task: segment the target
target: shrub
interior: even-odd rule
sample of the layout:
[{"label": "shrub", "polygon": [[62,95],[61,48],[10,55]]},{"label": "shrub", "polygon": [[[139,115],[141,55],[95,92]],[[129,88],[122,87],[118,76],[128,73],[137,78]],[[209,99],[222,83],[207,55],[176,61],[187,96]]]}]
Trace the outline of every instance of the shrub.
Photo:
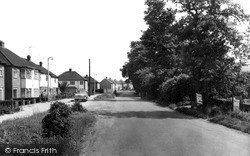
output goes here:
[{"label": "shrub", "polygon": [[60,135],[59,136],[63,137],[67,136],[70,129],[71,123],[71,121],[69,117],[71,113],[71,109],[64,103],[58,102],[56,102],[52,104],[48,115],[47,115],[43,118],[42,122],[43,134],[42,132],[43,137],[49,137],[47,138]]},{"label": "shrub", "polygon": [[160,99],[169,103],[177,103],[184,100],[194,100],[195,98],[195,87],[196,87],[194,82],[193,81],[188,75],[182,74],[180,75],[175,77],[167,80],[161,84],[159,89],[160,91]]},{"label": "shrub", "polygon": [[176,109],[176,110],[182,113],[193,116],[199,118],[207,118],[207,116],[201,112],[197,110],[191,108],[181,107],[179,108]]},{"label": "shrub", "polygon": [[239,119],[245,121],[250,121],[250,113],[248,112],[244,112],[239,110],[235,110],[235,111],[229,113],[229,114],[231,117]]},{"label": "shrub", "polygon": [[71,109],[73,112],[77,112],[75,111],[80,112],[87,112],[87,109],[83,107],[80,103],[81,102],[76,102],[72,105]]},{"label": "shrub", "polygon": [[221,114],[221,109],[217,106],[213,106],[213,108],[212,106],[209,114],[210,116],[214,116],[220,114]]},{"label": "shrub", "polygon": [[59,116],[65,117],[69,117],[71,113],[71,109],[70,108],[67,104],[60,102],[55,102],[51,104],[49,111],[49,113],[56,112],[59,114],[61,115]]},{"label": "shrub", "polygon": [[7,106],[0,106],[0,115],[5,114],[10,114],[11,112],[11,107]]},{"label": "shrub", "polygon": [[176,109],[177,107],[177,105],[175,104],[170,104],[168,107],[171,109]]}]

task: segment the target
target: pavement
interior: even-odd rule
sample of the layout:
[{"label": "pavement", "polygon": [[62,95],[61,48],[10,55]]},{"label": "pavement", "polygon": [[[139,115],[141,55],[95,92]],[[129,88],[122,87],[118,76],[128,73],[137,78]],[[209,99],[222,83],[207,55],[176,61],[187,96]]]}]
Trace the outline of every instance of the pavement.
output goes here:
[{"label": "pavement", "polygon": [[[32,116],[34,114],[48,111],[52,102],[54,102],[56,101],[52,101],[50,102],[46,102],[33,104],[27,105],[21,107],[21,111],[13,113],[14,114],[9,114],[1,115],[0,118],[0,123],[5,120],[12,120],[16,118],[22,118]],[[65,99],[57,100],[58,101],[63,102],[69,105],[73,104],[72,100],[74,99],[70,98],[69,99]],[[94,99],[93,98],[97,96],[98,94],[94,95],[91,95],[89,98],[90,101]],[[88,102],[89,101],[85,102],[88,103]]]},{"label": "pavement", "polygon": [[115,101],[91,101],[82,104],[90,110],[98,114],[98,119],[95,128],[95,132],[92,137],[90,146],[82,152],[82,156],[237,156],[250,156],[250,135],[212,123],[208,121],[191,117],[174,111],[169,109],[158,106],[155,103],[143,100],[138,97],[133,97],[131,93],[127,92],[121,97],[116,97]]}]

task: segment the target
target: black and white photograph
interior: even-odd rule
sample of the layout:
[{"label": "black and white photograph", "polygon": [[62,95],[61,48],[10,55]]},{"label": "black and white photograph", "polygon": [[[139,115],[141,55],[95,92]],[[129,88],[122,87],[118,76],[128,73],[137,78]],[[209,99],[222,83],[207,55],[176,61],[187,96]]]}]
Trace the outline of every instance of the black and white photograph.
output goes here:
[{"label": "black and white photograph", "polygon": [[250,1],[246,0],[0,0],[1,7],[0,12],[1,17],[0,22],[0,156],[250,156]]}]

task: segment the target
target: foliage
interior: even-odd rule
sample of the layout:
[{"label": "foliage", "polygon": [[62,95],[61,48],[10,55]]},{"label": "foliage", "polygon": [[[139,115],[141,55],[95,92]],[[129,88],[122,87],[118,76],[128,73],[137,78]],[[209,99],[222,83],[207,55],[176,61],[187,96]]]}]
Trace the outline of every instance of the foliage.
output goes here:
[{"label": "foliage", "polygon": [[49,114],[45,116],[43,120],[42,119],[43,136],[44,138],[48,137],[47,138],[55,136],[59,136],[64,137],[68,135],[70,129],[71,123],[71,121],[69,117],[71,113],[71,109],[64,103],[58,102],[56,102],[52,104],[50,109],[49,110]]},{"label": "foliage", "polygon": [[18,104],[14,104],[14,101],[8,100],[4,101],[0,101],[0,115],[7,114],[9,114],[13,112],[18,112],[20,109]]},{"label": "foliage", "polygon": [[81,105],[80,102],[76,102],[71,106],[71,110],[74,112],[87,112],[88,110]]},{"label": "foliage", "polygon": [[56,136],[48,138],[43,138],[42,135],[43,130],[41,125],[42,119],[47,115],[47,111],[46,113],[42,113],[36,114],[26,118],[19,118],[19,119],[3,121],[0,128],[0,143],[7,144],[7,143],[12,144],[17,144],[21,145],[26,144],[31,144],[36,145],[43,144],[43,146],[50,145],[51,147],[51,144],[56,145],[63,151],[63,155],[79,155],[82,151],[82,147],[83,143],[87,141],[94,131],[93,130],[93,124],[95,123],[96,119],[94,115],[90,113],[73,113],[69,116],[72,122],[72,126],[70,127],[69,134],[67,137]]},{"label": "foliage", "polygon": [[182,101],[188,97],[193,98],[192,100],[194,100],[193,94],[194,96],[196,91],[195,86],[195,82],[192,81],[188,75],[182,74],[180,75],[172,77],[174,78],[169,79],[162,83],[159,90],[160,90],[160,96],[162,101],[165,101],[169,103],[177,103],[181,101]]},{"label": "foliage", "polygon": [[58,83],[58,87],[61,93],[65,93],[69,85],[67,82],[61,82],[63,83]]},{"label": "foliage", "polygon": [[[243,34],[238,32],[236,28],[232,27],[227,23],[232,23],[239,24],[243,22],[249,25],[249,15],[245,14],[243,9],[238,5],[228,0],[223,0],[219,1],[209,0],[192,1],[186,0],[170,0],[178,6],[175,8],[167,6],[163,0],[146,0],[145,3],[148,7],[145,13],[144,19],[149,28],[143,33],[139,41],[132,41],[130,47],[130,51],[128,55],[129,62],[126,62],[121,70],[123,77],[127,77],[132,81],[135,91],[140,92],[146,92],[153,98],[157,98],[159,93],[162,98],[168,101],[179,100],[186,94],[185,87],[192,88],[197,92],[202,94],[208,98],[217,97],[221,97],[228,98],[234,96],[246,96],[245,82],[247,76],[241,73],[241,68],[244,63],[242,58],[247,56],[247,52],[249,48],[250,36],[250,30]],[[187,74],[192,82],[187,82],[188,86],[174,88],[176,79],[181,74]],[[175,97],[169,99],[170,95],[181,95],[181,98]],[[189,85],[196,84],[193,86]]]},{"label": "foliage", "polygon": [[208,117],[206,115],[201,112],[197,110],[192,108],[180,107],[176,109],[178,111],[185,114],[193,116],[198,118],[202,118],[206,119]]},{"label": "foliage", "polygon": [[221,124],[227,127],[242,131],[243,132],[250,134],[250,126],[249,113],[247,114],[244,113],[239,111],[235,111],[237,112],[232,112],[228,114],[220,114],[215,116],[208,121]]}]

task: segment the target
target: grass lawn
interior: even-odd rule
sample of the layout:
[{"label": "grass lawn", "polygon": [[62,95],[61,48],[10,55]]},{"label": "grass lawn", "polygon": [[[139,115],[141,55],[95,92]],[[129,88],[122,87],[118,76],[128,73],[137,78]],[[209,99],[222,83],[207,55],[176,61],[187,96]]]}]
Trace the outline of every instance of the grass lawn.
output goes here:
[{"label": "grass lawn", "polygon": [[82,149],[81,145],[87,140],[89,135],[93,134],[93,128],[92,128],[95,123],[96,119],[94,115],[89,112],[83,113],[77,112],[73,112],[70,117],[72,122],[73,122],[73,126],[71,127],[69,136],[62,138],[63,137],[43,138],[42,135],[42,123],[41,125],[42,120],[47,114],[47,112],[43,113],[39,113],[29,117],[3,121],[0,125],[1,125],[0,130],[0,144],[16,144],[20,145],[29,144],[57,144],[61,146],[66,155],[79,155]]}]

